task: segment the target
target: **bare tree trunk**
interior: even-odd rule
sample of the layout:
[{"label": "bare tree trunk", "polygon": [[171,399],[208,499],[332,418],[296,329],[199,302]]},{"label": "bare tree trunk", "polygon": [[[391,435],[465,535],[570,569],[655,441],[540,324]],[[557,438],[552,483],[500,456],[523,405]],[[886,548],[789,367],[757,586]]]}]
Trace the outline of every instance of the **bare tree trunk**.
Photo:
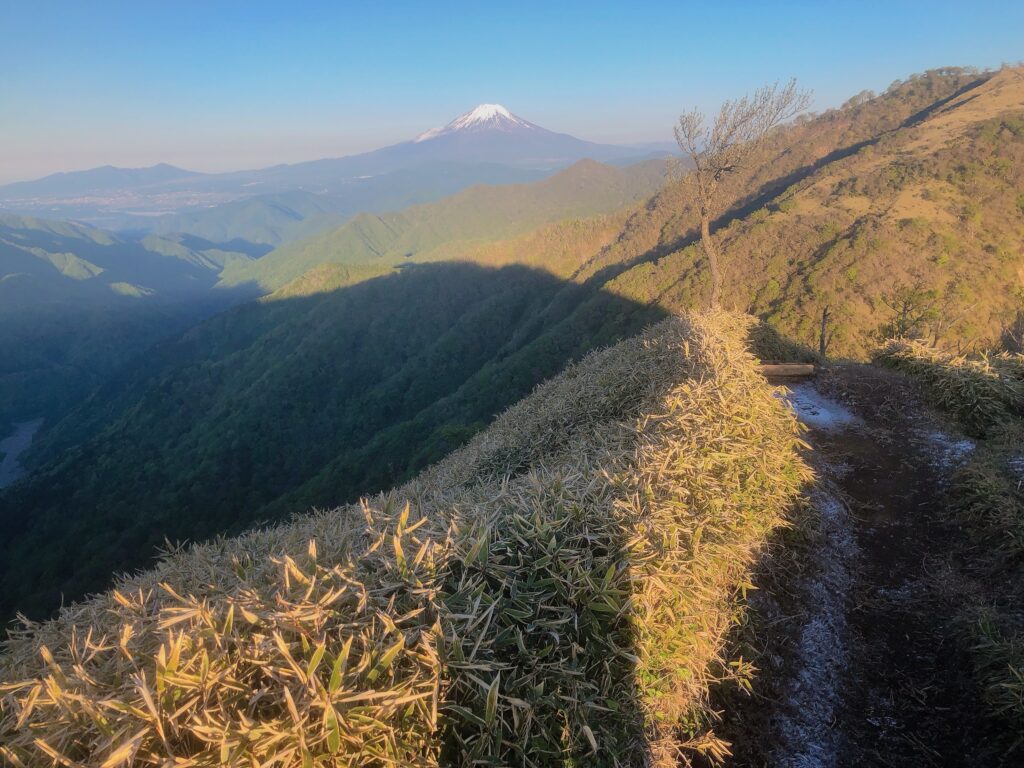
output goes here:
[{"label": "bare tree trunk", "polygon": [[712,281],[712,289],[710,301],[710,308],[715,309],[719,308],[721,289],[721,276],[719,265],[718,252],[712,240],[710,230],[710,215],[702,211],[701,218],[701,241],[709,262]]},{"label": "bare tree trunk", "polygon": [[819,341],[819,355],[823,361],[826,359],[826,353],[829,340],[828,331],[828,326],[830,315],[830,308],[827,304],[822,310],[820,330]]}]

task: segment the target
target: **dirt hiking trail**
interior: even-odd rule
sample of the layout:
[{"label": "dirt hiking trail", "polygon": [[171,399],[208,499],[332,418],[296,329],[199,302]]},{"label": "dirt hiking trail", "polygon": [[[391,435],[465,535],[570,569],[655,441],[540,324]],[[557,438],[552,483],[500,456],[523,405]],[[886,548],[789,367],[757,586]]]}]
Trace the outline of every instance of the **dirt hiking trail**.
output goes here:
[{"label": "dirt hiking trail", "polygon": [[789,384],[788,402],[809,430],[806,437],[820,482],[812,495],[806,530],[788,534],[788,564],[776,562],[750,607],[761,630],[762,681],[738,715],[726,715],[725,729],[738,742],[734,765],[769,765],[787,768],[844,768],[856,766],[970,766],[999,764],[979,758],[985,751],[982,727],[973,720],[983,708],[968,675],[968,661],[954,642],[957,595],[965,588],[956,582],[959,554],[965,551],[965,535],[943,516],[943,493],[950,475],[975,448],[924,408],[903,376],[869,366],[839,366],[806,383]]}]

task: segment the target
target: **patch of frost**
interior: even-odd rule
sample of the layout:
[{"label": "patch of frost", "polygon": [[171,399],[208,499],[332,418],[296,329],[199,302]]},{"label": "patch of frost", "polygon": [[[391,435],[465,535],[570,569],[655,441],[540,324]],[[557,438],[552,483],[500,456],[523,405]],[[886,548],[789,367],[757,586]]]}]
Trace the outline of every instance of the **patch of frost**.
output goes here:
[{"label": "patch of frost", "polygon": [[1024,482],[1024,456],[1019,456],[1009,460],[1009,467],[1019,481]]},{"label": "patch of frost", "polygon": [[857,422],[857,417],[843,405],[836,401],[821,395],[810,383],[800,383],[788,389],[781,396],[800,421],[811,427],[827,431],[838,430]]},{"label": "patch of frost", "polygon": [[773,764],[787,768],[830,768],[838,763],[839,735],[832,727],[840,701],[841,678],[847,659],[847,636],[846,603],[851,586],[853,562],[858,552],[848,511],[844,504],[832,494],[820,493],[814,496],[814,506],[819,514],[818,535],[821,541],[814,551],[814,566],[802,587],[803,599],[809,610],[808,619],[801,631],[795,661],[798,670],[784,693],[783,710],[777,722],[780,747],[773,756]]},{"label": "patch of frost", "polygon": [[956,468],[963,464],[976,447],[974,441],[966,438],[957,439],[939,430],[931,430],[923,433],[923,437],[929,446],[933,465],[940,470],[948,471]]}]

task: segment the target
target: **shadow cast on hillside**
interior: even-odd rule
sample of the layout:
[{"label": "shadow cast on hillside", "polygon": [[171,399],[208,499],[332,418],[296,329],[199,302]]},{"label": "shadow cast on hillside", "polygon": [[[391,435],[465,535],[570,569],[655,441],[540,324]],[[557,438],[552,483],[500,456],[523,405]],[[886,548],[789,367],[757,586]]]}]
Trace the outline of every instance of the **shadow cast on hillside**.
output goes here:
[{"label": "shadow cast on hillside", "polygon": [[238,237],[223,241],[213,241],[194,235],[186,233],[179,236],[179,241],[186,247],[198,251],[217,249],[244,254],[254,259],[262,257],[275,248],[270,244],[254,242]]},{"label": "shadow cast on hillside", "polygon": [[[393,274],[324,294],[256,301],[224,312],[151,349],[106,384],[49,439],[56,458],[0,499],[0,600],[6,617],[18,609],[37,619],[51,615],[58,602],[108,587],[112,573],[146,567],[163,540],[204,540],[336,504],[394,485],[461,445],[495,415],[594,347],[631,335],[662,316],[663,311],[521,266],[492,269],[465,263],[409,264]],[[645,739],[637,658],[642,630],[633,611],[614,609],[635,577],[628,553],[637,533],[618,519],[586,521],[566,499],[565,483],[579,483],[581,499],[595,490],[585,470],[579,478],[529,484],[534,497],[521,507],[514,492],[489,526],[483,565],[468,555],[455,559],[439,596],[458,624],[451,639],[472,662],[471,674],[452,684],[440,710],[448,716],[440,735],[446,755],[485,757],[519,735],[499,732],[517,719],[503,714],[490,730],[463,723],[447,707],[483,712],[487,693],[473,678],[500,668],[501,702],[529,700],[536,714],[531,748],[544,758],[588,760],[591,744],[573,724],[586,723],[600,741],[603,755],[660,748]],[[601,578],[580,581],[580,595],[564,595],[565,565],[575,561]],[[481,630],[477,621],[482,593],[495,609]],[[586,702],[600,689],[617,704],[592,709]],[[560,684],[538,693],[536,669]],[[553,519],[526,514],[532,504],[543,505]],[[516,475],[531,468],[526,460],[507,464]],[[218,583],[233,584],[227,573],[210,577]],[[501,522],[514,515],[527,527]]]},{"label": "shadow cast on hillside", "polygon": [[17,610],[36,618],[48,616],[59,604],[108,587],[113,574],[149,566],[165,541],[199,541],[287,518],[313,507],[330,507],[401,482],[465,442],[495,415],[590,350],[633,334],[662,316],[663,312],[587,286],[572,285],[544,271],[515,266],[493,269],[467,263],[410,264],[401,271],[341,289],[309,296],[250,302],[217,314],[143,352],[115,373],[33,446],[32,474],[0,494],[0,613],[6,620]]}]

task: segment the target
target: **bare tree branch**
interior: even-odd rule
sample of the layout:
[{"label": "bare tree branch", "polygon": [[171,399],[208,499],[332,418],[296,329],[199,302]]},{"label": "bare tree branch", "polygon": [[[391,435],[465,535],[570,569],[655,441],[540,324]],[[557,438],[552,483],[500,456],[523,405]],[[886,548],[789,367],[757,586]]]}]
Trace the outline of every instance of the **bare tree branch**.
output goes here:
[{"label": "bare tree branch", "polygon": [[718,215],[718,189],[725,177],[742,169],[773,129],[805,110],[810,102],[810,91],[797,90],[795,78],[780,88],[778,83],[763,86],[750,95],[723,103],[713,123],[709,123],[704,114],[695,109],[681,115],[675,129],[675,137],[682,152],[690,158],[693,166],[690,177],[696,188],[700,215],[702,245],[708,258],[712,280],[711,307],[718,307],[721,291],[721,275],[718,252],[712,238],[711,223]]}]

